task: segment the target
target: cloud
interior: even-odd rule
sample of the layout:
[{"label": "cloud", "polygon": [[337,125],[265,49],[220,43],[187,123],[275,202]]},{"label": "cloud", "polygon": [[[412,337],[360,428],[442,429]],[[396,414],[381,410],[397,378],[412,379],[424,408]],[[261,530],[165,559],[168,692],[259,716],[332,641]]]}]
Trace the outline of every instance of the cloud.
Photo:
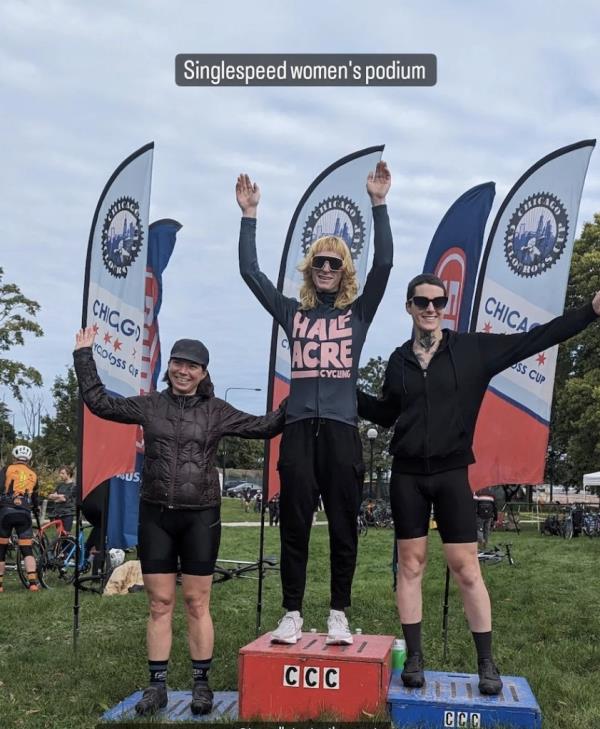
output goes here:
[{"label": "cloud", "polygon": [[[183,225],[166,277],[161,329],[166,346],[179,336],[195,333],[210,342],[212,371],[219,393],[229,386],[264,386],[271,321],[238,277],[236,254],[239,214],[232,190],[238,171],[247,171],[259,181],[263,192],[258,233],[259,258],[266,273],[275,279],[289,219],[306,187],[323,168],[346,153],[382,142],[395,179],[389,201],[396,252],[389,288],[367,338],[363,356],[386,355],[409,333],[402,306],[405,283],[421,266],[429,240],[448,206],[467,188],[490,179],[498,183],[494,211],[524,169],[555,148],[593,135],[597,127],[600,93],[596,34],[600,12],[593,2],[577,2],[577,13],[567,2],[491,3],[433,1],[423,6],[387,2],[375,11],[359,1],[283,3],[273,1],[211,3],[136,1],[125,3],[22,2],[9,0],[0,6],[3,166],[4,193],[0,200],[5,276],[42,304],[40,320],[47,334],[13,353],[42,370],[47,388],[70,360],[73,333],[79,324],[83,267],[90,223],[101,190],[117,163],[150,139],[156,142],[151,218],[174,217]],[[174,84],[174,57],[179,52],[433,52],[438,57],[438,84],[431,88],[180,88]],[[597,153],[592,158],[581,207],[580,225],[597,210],[600,170]]]}]

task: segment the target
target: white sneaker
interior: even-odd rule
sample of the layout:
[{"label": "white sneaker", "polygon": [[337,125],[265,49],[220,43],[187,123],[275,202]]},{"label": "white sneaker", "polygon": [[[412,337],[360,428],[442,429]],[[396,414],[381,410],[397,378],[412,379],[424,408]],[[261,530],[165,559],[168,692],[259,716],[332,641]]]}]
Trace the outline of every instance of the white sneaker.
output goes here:
[{"label": "white sneaker", "polygon": [[345,612],[331,609],[327,622],[328,630],[328,635],[325,641],[326,645],[351,645],[353,642],[353,637],[350,631]]},{"label": "white sneaker", "polygon": [[302,636],[302,631],[303,619],[300,615],[299,611],[288,611],[280,620],[276,629],[271,634],[271,643],[295,644]]}]

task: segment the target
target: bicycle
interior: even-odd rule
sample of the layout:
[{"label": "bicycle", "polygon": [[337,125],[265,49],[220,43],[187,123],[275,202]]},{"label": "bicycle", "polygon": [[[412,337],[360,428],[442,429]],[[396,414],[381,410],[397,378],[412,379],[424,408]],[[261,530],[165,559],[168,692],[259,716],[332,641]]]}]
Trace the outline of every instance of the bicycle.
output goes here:
[{"label": "bicycle", "polygon": [[[56,519],[39,528],[37,538],[40,548],[40,558],[36,560],[38,568],[38,577],[43,587],[49,589],[72,584],[75,578],[75,573],[77,542],[76,538],[65,530],[62,520]],[[79,531],[79,570],[81,574],[87,572],[91,566],[85,554],[83,531]],[[45,532],[52,527],[56,529],[57,535],[51,542]]]},{"label": "bicycle", "polygon": [[[232,560],[218,559],[219,564],[215,564],[215,570],[213,574],[213,583],[219,583],[228,581],[234,578],[245,578],[258,579],[258,577],[247,573],[258,571],[262,569],[263,578],[269,570],[278,570],[277,563],[277,558],[274,556],[265,556],[262,561],[262,568],[260,560],[255,562],[239,560]],[[229,565],[235,565],[235,567],[225,567],[220,565]]]},{"label": "bicycle", "polygon": [[[16,572],[23,587],[29,589],[29,580],[27,576],[27,572],[21,550],[18,544],[18,538],[13,532],[9,538],[5,560],[5,574],[12,572]],[[32,543],[33,555],[36,560],[36,565],[40,552],[39,543],[33,538]]]},{"label": "bicycle", "polygon": [[478,559],[481,564],[486,564],[493,565],[498,564],[505,559],[507,559],[509,566],[515,566],[515,561],[511,553],[511,543],[502,544],[503,550],[497,545],[487,550],[484,550],[478,553]]}]

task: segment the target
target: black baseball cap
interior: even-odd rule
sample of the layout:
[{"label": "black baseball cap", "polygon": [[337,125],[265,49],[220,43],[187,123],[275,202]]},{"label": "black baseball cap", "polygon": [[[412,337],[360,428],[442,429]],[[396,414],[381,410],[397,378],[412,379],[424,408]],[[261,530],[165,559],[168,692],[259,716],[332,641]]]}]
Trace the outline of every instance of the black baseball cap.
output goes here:
[{"label": "black baseball cap", "polygon": [[209,362],[209,354],[208,350],[204,344],[198,340],[188,339],[180,339],[175,342],[170,353],[170,358],[175,358],[189,361],[201,365],[206,368]]}]

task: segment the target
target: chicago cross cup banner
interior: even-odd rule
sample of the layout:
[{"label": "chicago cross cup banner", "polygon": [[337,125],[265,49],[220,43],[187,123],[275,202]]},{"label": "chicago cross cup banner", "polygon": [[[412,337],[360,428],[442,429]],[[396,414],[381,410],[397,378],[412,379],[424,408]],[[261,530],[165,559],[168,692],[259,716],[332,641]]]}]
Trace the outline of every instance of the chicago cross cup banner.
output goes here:
[{"label": "chicago cross cup banner", "polygon": [[[492,228],[482,263],[472,315],[471,330],[496,334],[525,332],[563,313],[568,277],[582,189],[595,140],[586,140],[558,150],[541,159],[520,178],[503,202]],[[474,450],[477,461],[470,469],[469,476],[472,489],[477,490],[490,485],[513,483],[534,484],[543,482],[557,352],[556,346],[518,363],[493,378],[486,393],[475,431]]]}]

